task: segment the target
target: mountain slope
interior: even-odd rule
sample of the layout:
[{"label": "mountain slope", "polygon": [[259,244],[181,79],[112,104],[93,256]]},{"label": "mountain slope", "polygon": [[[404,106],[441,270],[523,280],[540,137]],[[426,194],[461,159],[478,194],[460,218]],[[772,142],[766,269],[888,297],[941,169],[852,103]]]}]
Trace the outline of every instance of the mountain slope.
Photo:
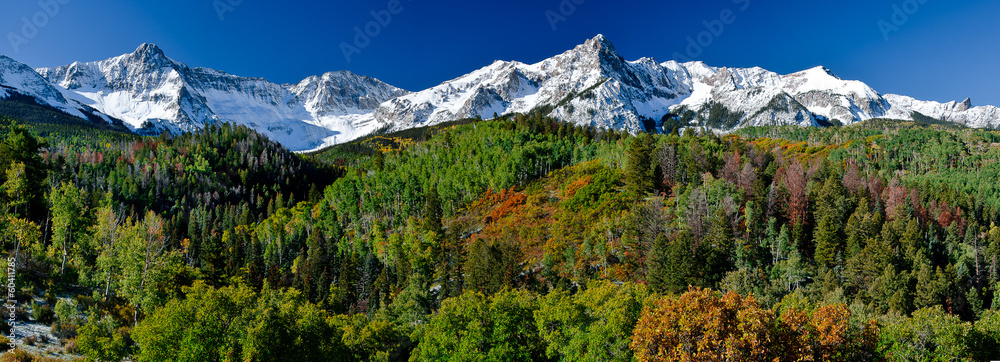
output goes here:
[{"label": "mountain slope", "polygon": [[77,123],[111,129],[121,129],[120,122],[99,112],[92,108],[68,98],[69,93],[50,83],[28,66],[5,56],[0,55],[0,110],[4,115],[16,117],[25,121],[40,123]]}]

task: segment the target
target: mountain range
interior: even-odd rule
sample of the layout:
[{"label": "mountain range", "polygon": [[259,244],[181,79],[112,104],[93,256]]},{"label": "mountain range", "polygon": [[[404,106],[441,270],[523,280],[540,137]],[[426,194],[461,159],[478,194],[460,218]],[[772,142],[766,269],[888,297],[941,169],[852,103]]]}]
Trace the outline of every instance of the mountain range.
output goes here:
[{"label": "mountain range", "polygon": [[375,79],[343,71],[309,77],[296,84],[277,84],[261,78],[242,77],[207,68],[193,68],[169,58],[154,44],[143,44],[132,53],[100,61],[75,63],[53,68],[33,68],[0,55],[0,99],[25,98],[76,117],[112,123],[119,120],[138,133],[187,132],[224,121],[248,126],[298,152],[346,142],[368,134],[436,124],[457,119],[539,111],[565,121],[636,132],[657,127],[665,122],[682,126],[697,125],[723,131],[758,125],[809,125],[850,124],[874,118],[943,121],[976,128],[1000,126],[1000,109],[993,106],[973,107],[970,99],[945,103],[922,101],[901,95],[879,93],[861,81],[842,80],[823,66],[783,75],[760,68],[711,67],[701,62],[657,62],[649,57],[627,62],[606,37],[598,35],[571,50],[534,64],[500,61],[417,93],[404,90]]}]

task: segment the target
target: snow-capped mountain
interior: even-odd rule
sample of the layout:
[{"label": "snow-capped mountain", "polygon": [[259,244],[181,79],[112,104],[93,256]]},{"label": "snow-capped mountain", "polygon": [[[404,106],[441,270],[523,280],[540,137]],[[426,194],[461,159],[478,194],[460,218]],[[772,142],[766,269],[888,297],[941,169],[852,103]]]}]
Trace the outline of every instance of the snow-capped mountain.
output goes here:
[{"label": "snow-capped mountain", "polygon": [[168,58],[156,45],[142,44],[135,52],[101,61],[72,64],[55,68],[39,68],[36,72],[51,82],[71,92],[75,99],[105,113],[121,119],[137,130],[163,129],[178,132],[194,131],[208,125],[223,122],[248,125],[293,150],[306,150],[332,143],[345,141],[376,131],[377,125],[367,120],[378,104],[408,92],[374,79],[347,72],[335,72],[309,78],[295,85],[279,85],[260,78],[241,77],[206,68],[192,68]]},{"label": "snow-capped mountain", "polygon": [[[690,110],[697,112],[703,121],[714,120],[706,126],[724,130],[756,125],[790,125],[817,126],[827,120],[848,124],[874,118],[912,119],[913,111],[934,118],[975,127],[1000,125],[1000,109],[990,106],[972,108],[970,101],[945,103],[926,102],[891,94],[882,95],[860,81],[841,80],[822,66],[786,75],[782,75],[759,68],[715,68],[700,62],[679,63],[672,61],[658,63],[648,58],[625,62],[605,36],[599,35],[572,50],[532,65],[515,62],[499,62],[429,89],[394,99],[381,105],[374,116],[377,121],[399,129],[436,123],[457,118],[524,112],[545,105],[558,105],[548,114],[575,123],[638,131],[643,129],[643,119],[661,120],[664,116]],[[717,111],[726,113],[721,115],[711,115]]]},{"label": "snow-capped mountain", "polygon": [[113,124],[113,120],[85,105],[67,98],[64,91],[53,85],[34,71],[31,67],[5,56],[0,55],[0,100],[8,99],[19,96],[26,97],[40,105],[51,107],[75,117],[86,119],[94,119]]},{"label": "snow-capped mountain", "polygon": [[619,129],[642,130],[641,116],[655,115],[659,118],[668,113],[669,106],[679,103],[681,96],[689,92],[675,76],[674,72],[646,59],[635,62],[626,62],[615,50],[613,45],[603,36],[598,36],[569,51],[535,64],[498,61],[482,69],[426,90],[397,98],[381,105],[375,115],[376,121],[401,129],[467,117],[490,117],[494,112],[500,115],[518,112],[527,112],[540,106],[563,104],[552,111],[553,115],[572,122]]},{"label": "snow-capped mountain", "polygon": [[693,111],[695,124],[725,131],[755,125],[790,125],[815,126],[831,123],[850,124],[873,118],[911,119],[928,117],[973,127],[995,127],[1000,125],[1000,109],[992,106],[973,107],[971,101],[940,103],[878,92],[860,81],[840,79],[823,66],[783,75],[760,68],[717,68],[698,62],[657,62],[649,58],[626,62],[607,38],[600,34],[573,49],[534,64],[500,61],[423,91],[411,93],[375,79],[346,72],[333,72],[307,78],[296,84],[279,85],[260,78],[241,77],[206,68],[192,68],[168,58],[157,46],[145,43],[134,52],[105,60],[36,70],[0,55],[0,100],[18,93],[77,117],[94,119],[95,110],[125,122],[140,132],[191,131],[222,121],[250,126],[293,150],[302,151],[351,140],[381,129],[398,130],[465,118],[541,111],[565,121],[637,132],[669,118]]}]

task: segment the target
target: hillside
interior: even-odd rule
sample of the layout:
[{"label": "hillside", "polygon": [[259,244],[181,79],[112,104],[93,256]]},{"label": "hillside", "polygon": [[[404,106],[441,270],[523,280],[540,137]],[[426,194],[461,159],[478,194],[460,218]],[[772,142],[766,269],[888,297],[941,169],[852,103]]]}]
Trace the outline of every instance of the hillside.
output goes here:
[{"label": "hillside", "polygon": [[[687,129],[682,134],[638,136],[560,122],[538,115],[468,121],[374,136],[312,155],[298,156],[245,127],[224,125],[177,137],[121,138],[109,133],[87,138],[53,133],[40,143],[31,131],[10,123],[0,131],[3,212],[0,233],[22,240],[15,281],[25,315],[52,328],[52,335],[75,347],[45,347],[98,359],[169,360],[181,355],[204,360],[233,358],[258,360],[399,359],[426,360],[487,356],[505,360],[643,360],[684,357],[687,335],[714,345],[703,358],[856,360],[943,356],[978,359],[997,358],[1000,249],[1000,132],[887,120],[824,128],[748,128],[726,137]],[[701,329],[704,323],[721,323],[719,329]],[[754,325],[752,333],[729,326]]]}]

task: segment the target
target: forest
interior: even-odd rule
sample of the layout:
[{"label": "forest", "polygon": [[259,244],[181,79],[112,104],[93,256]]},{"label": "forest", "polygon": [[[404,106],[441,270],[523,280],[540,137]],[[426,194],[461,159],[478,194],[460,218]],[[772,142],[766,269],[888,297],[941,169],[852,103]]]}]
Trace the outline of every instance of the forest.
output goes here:
[{"label": "forest", "polygon": [[1000,360],[1000,132],[896,120],[872,120],[850,126],[747,128],[725,136],[694,127],[657,134],[631,134],[565,123],[535,114],[469,120],[368,137],[313,154],[295,154],[243,126],[213,125],[197,133],[143,137],[112,130],[23,123],[6,118],[0,124],[0,240],[15,262],[16,324],[0,323],[3,336],[31,324],[46,332],[12,341],[0,336],[0,348],[16,344],[0,361],[46,361],[64,358],[100,361],[389,361],[455,361],[860,360]]}]

